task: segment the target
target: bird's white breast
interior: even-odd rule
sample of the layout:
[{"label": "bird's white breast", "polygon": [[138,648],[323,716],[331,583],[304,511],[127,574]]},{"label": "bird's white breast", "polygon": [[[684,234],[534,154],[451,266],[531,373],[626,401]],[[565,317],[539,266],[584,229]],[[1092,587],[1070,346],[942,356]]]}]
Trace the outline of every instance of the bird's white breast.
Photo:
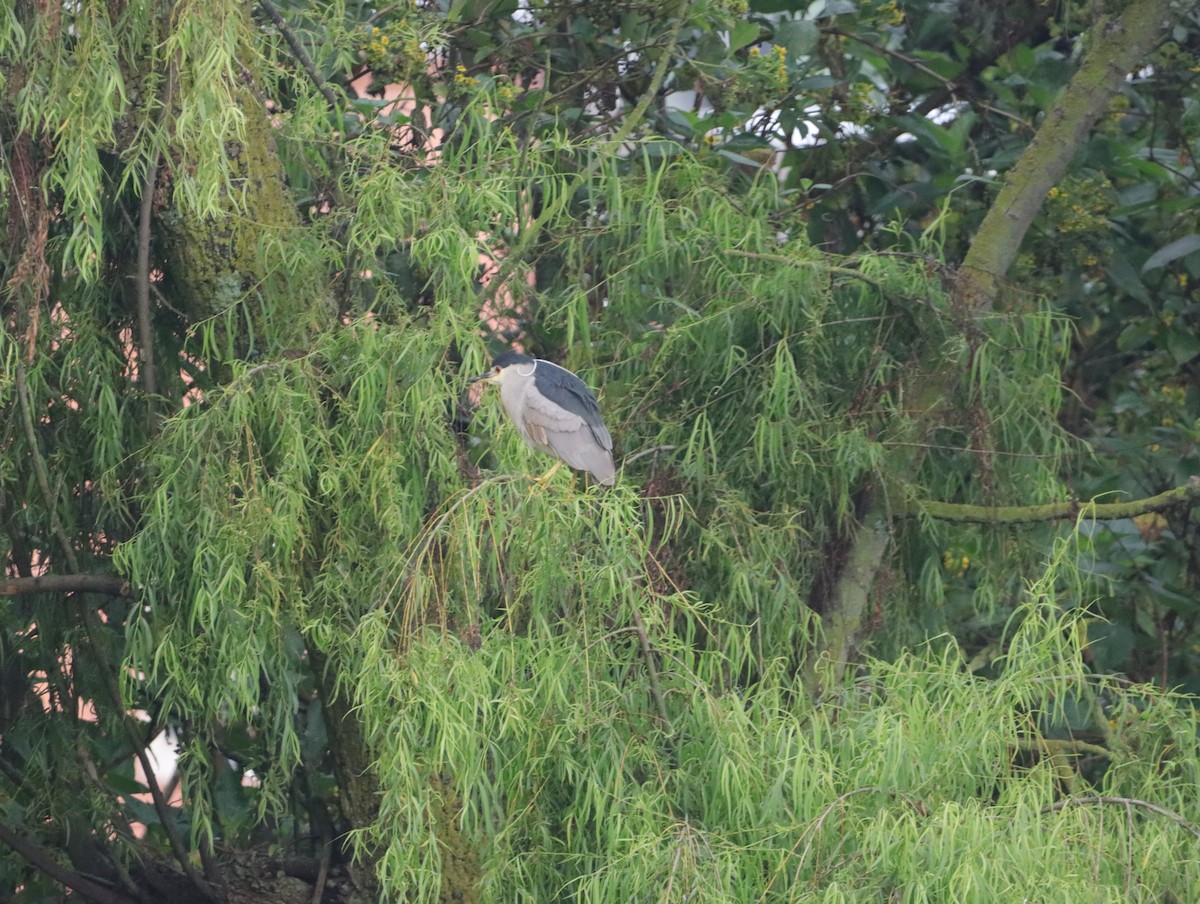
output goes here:
[{"label": "bird's white breast", "polygon": [[517,427],[523,438],[529,445],[534,445],[528,433],[524,419],[526,404],[526,395],[532,383],[531,381],[519,381],[513,380],[503,382],[500,386],[500,395],[503,406]]}]

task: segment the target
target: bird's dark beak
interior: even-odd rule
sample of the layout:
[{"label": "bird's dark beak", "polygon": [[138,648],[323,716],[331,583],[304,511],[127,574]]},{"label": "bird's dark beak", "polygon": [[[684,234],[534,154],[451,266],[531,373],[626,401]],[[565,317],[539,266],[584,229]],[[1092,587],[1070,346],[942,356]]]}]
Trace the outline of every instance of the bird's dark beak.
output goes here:
[{"label": "bird's dark beak", "polygon": [[473,384],[480,381],[485,379],[490,376],[491,371],[488,371],[476,376],[472,377],[468,380],[468,384]]}]

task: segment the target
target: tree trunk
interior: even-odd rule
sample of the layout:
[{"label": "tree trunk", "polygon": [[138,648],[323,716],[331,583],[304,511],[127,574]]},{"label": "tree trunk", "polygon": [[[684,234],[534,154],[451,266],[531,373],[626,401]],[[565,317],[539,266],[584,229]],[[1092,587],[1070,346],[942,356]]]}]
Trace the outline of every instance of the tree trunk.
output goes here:
[{"label": "tree trunk", "polygon": [[[1018,254],[1020,246],[1050,187],[1060,180],[1082,143],[1128,74],[1142,64],[1169,24],[1173,14],[1169,0],[1130,4],[1118,14],[1103,15],[1090,32],[1088,55],[1049,113],[1023,155],[1007,176],[1004,186],[980,226],[960,269],[953,292],[956,309],[984,315],[995,307],[998,284]],[[839,684],[863,628],[863,619],[889,544],[891,514],[885,493],[878,490],[852,542],[847,562],[834,588],[822,658],[831,661],[831,683]],[[922,434],[935,427],[937,413],[953,390],[958,372],[944,369],[919,380],[908,379]],[[897,485],[907,483],[922,465],[922,452],[905,453],[892,476]],[[918,371],[931,349],[919,349],[911,362]],[[809,689],[817,693],[819,679],[810,671]]]}]

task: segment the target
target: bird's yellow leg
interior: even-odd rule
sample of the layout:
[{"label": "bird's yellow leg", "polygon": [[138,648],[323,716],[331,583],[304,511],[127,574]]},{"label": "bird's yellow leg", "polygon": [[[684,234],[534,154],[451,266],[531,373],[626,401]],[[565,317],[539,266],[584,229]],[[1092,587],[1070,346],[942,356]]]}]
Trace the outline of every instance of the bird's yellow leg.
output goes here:
[{"label": "bird's yellow leg", "polygon": [[557,461],[548,471],[535,481],[536,484],[543,488],[547,485],[552,476],[562,467],[562,461]]}]

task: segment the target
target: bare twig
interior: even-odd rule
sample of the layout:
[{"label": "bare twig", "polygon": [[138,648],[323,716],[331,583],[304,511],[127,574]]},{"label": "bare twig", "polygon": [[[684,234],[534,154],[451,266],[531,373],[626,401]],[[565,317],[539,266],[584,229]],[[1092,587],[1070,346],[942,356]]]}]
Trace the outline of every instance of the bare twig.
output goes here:
[{"label": "bare twig", "polygon": [[293,55],[303,68],[313,83],[324,97],[331,110],[336,112],[339,108],[338,98],[317,70],[312,60],[280,12],[270,0],[259,0],[259,4],[279,30],[292,51]]},{"label": "bare twig", "polygon": [[1090,796],[1088,797],[1070,797],[1045,807],[1039,812],[1043,814],[1064,809],[1073,804],[1077,805],[1094,804],[1142,808],[1167,818],[1200,839],[1200,828],[1190,822],[1175,812],[1150,802],[1138,799],[1112,796]]},{"label": "bare twig", "polygon": [[156,150],[149,164],[144,182],[139,214],[135,288],[136,298],[136,308],[139,332],[139,371],[143,388],[150,400],[158,394],[153,347],[153,335],[151,327],[150,291],[150,255],[153,202],[160,156]]},{"label": "bare twig", "polygon": [[[85,746],[81,745],[77,750],[77,756],[82,767],[83,774],[100,795],[108,801],[115,795],[113,791],[100,775],[98,766]],[[145,901],[146,897],[130,873],[127,865],[122,857],[116,856],[108,858],[121,884],[131,895],[140,900]],[[136,835],[128,817],[118,809],[113,812],[111,830],[113,834],[133,844]]]},{"label": "bare twig", "polygon": [[[865,38],[861,35],[844,31],[840,29],[831,29],[829,33],[854,41],[884,55],[889,56],[920,72],[941,85],[952,99],[959,100],[960,86],[954,81],[942,75],[913,57]],[[983,110],[1012,121],[1028,132],[1034,132],[1033,125],[1015,114],[972,99],[967,99],[966,103]]]},{"label": "bare twig", "polygon": [[327,824],[322,831],[322,850],[317,877],[315,881],[311,898],[311,904],[321,904],[327,882],[332,853],[332,841]]},{"label": "bare twig", "polygon": [[19,356],[16,361],[15,380],[22,422],[37,482],[42,495],[51,529],[62,548],[65,560],[72,572],[79,573],[80,569],[74,550],[58,517],[55,499],[50,487],[49,474],[44,458],[41,453],[33,418],[25,367]]},{"label": "bare twig", "polygon": [[672,723],[666,705],[654,656],[643,621],[635,604],[631,609],[635,628],[646,665],[652,693],[661,719],[668,735],[673,735]]},{"label": "bare twig", "polygon": [[622,460],[622,464],[628,464],[640,458],[657,453],[674,451],[678,446],[668,444],[647,448],[626,456]]}]

